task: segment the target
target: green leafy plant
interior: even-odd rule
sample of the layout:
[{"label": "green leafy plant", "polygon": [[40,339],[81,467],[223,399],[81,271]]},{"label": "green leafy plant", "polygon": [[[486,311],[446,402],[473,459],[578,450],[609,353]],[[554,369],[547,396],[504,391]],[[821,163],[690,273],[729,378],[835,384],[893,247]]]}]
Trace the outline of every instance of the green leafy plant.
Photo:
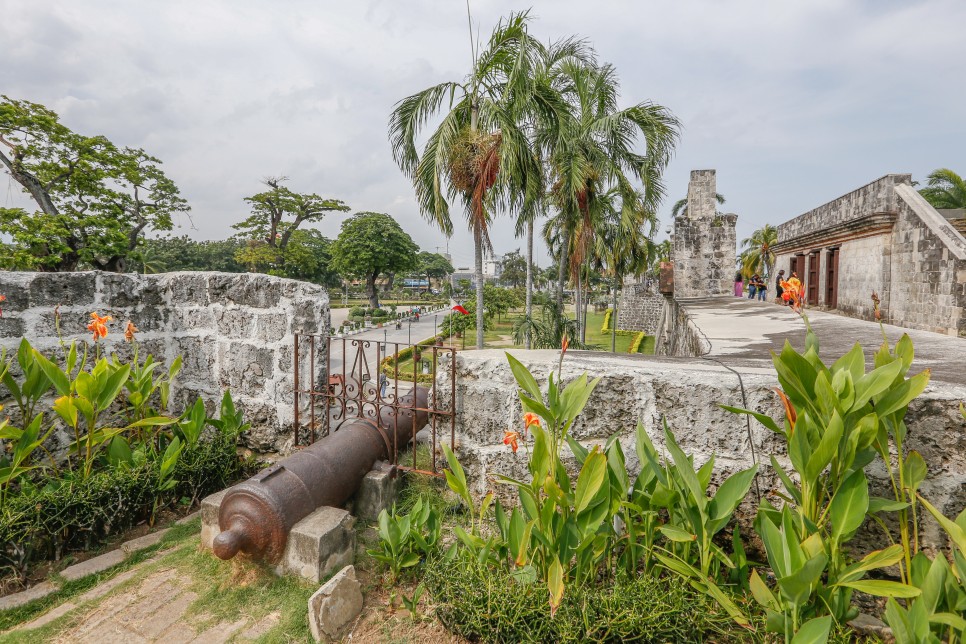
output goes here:
[{"label": "green leafy plant", "polygon": [[438,547],[441,531],[441,521],[439,515],[431,505],[418,499],[408,514],[399,514],[394,506],[391,513],[384,510],[378,515],[378,532],[380,539],[378,548],[367,550],[368,554],[389,567],[392,581],[396,582],[403,570],[416,566],[428,556],[435,552]]}]

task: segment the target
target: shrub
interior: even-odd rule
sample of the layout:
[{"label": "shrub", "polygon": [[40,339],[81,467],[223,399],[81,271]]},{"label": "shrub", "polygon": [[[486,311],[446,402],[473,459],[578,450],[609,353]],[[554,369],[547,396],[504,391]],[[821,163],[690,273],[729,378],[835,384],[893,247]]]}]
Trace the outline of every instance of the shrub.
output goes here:
[{"label": "shrub", "polygon": [[603,333],[607,333],[611,331],[610,324],[613,312],[613,309],[609,308],[605,311],[605,315],[601,331]]},{"label": "shrub", "polygon": [[367,311],[366,307],[358,306],[354,306],[349,309],[349,317],[363,317]]},{"label": "shrub", "polygon": [[629,353],[639,353],[643,342],[646,336],[645,332],[641,332],[636,334],[634,339],[629,349]]},{"label": "shrub", "polygon": [[521,580],[502,566],[491,566],[469,557],[459,559],[458,566],[436,558],[428,563],[424,580],[437,606],[437,615],[449,630],[472,641],[501,642],[654,642],[699,641],[711,634],[730,628],[728,615],[715,602],[689,588],[686,582],[678,578],[619,574],[612,582],[600,585],[581,585],[573,587],[555,615],[551,617],[546,604],[547,589],[543,584]]}]

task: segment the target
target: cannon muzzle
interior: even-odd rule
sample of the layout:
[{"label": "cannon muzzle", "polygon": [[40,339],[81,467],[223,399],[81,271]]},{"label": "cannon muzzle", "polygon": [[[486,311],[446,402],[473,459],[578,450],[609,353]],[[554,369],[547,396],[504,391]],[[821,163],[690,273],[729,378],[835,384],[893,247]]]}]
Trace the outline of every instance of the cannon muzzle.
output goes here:
[{"label": "cannon muzzle", "polygon": [[220,533],[213,540],[213,551],[220,559],[230,559],[241,551],[254,558],[275,563],[283,556],[289,531],[299,521],[321,506],[341,507],[357,490],[362,480],[379,459],[391,460],[399,449],[409,443],[428,421],[427,405],[429,389],[415,385],[412,390],[393,405],[378,406],[374,403],[362,408],[372,410],[371,414],[348,418],[334,431],[311,445],[283,459],[230,489],[223,498],[219,512]]}]

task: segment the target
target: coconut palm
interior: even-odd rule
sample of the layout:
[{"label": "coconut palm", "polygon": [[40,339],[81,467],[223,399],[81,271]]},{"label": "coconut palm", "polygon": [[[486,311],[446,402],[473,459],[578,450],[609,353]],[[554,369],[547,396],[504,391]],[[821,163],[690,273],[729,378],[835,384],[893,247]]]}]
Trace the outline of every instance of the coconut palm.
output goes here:
[{"label": "coconut palm", "polygon": [[[477,348],[483,347],[483,253],[492,250],[487,230],[495,210],[519,211],[539,198],[541,169],[539,161],[532,151],[523,124],[531,106],[533,72],[541,56],[542,46],[527,33],[528,14],[524,12],[512,14],[497,25],[483,51],[474,50],[472,70],[462,82],[444,82],[405,98],[397,104],[390,118],[389,136],[394,158],[402,170],[413,182],[419,207],[423,215],[449,236],[454,231],[448,202],[460,198],[474,239],[476,284]],[[417,151],[416,139],[427,120],[443,110],[445,102],[447,109],[440,123],[427,140],[421,154]]]},{"label": "coconut palm", "polygon": [[742,272],[748,275],[759,273],[766,279],[769,277],[776,260],[776,255],[773,249],[778,240],[777,229],[768,223],[764,226],[754,231],[750,237],[742,240],[743,250],[740,257],[742,268]]},{"label": "coconut palm", "polygon": [[927,187],[919,190],[920,194],[936,209],[966,209],[966,181],[955,172],[946,168],[941,168],[929,173]]},{"label": "coconut palm", "polygon": [[[687,198],[678,200],[673,206],[671,212],[672,218],[676,218],[679,215],[687,214]],[[719,206],[725,204],[725,197],[719,193],[715,193],[715,198]]]},{"label": "coconut palm", "polygon": [[[577,280],[578,301],[581,293],[580,267],[588,261],[595,229],[594,221],[601,219],[607,208],[598,197],[614,189],[621,202],[628,204],[640,202],[639,212],[653,214],[664,195],[664,187],[661,178],[678,136],[678,122],[666,108],[647,101],[618,110],[619,83],[613,66],[590,64],[579,61],[568,61],[560,66],[569,84],[568,93],[574,103],[573,115],[561,122],[559,135],[553,143],[549,156],[552,180],[551,199],[558,213],[544,227],[545,238],[553,245],[555,233],[560,235],[556,244],[559,267],[557,303],[562,304],[563,287],[567,272]],[[634,150],[639,136],[643,137],[646,149],[644,155]],[[634,186],[634,178],[643,185],[642,193]]]},{"label": "coconut palm", "polygon": [[649,258],[654,255],[655,247],[650,238],[656,219],[641,209],[642,200],[638,198],[630,202],[625,202],[619,198],[617,191],[612,189],[600,197],[604,216],[598,221],[594,239],[594,265],[597,270],[611,278],[612,311],[611,338],[611,352],[616,351],[617,294],[626,276],[639,274],[646,270]]},{"label": "coconut palm", "polygon": [[[559,125],[569,114],[571,107],[566,96],[568,84],[565,75],[561,73],[560,66],[566,61],[593,62],[593,54],[584,41],[572,37],[552,43],[544,50],[539,63],[534,72],[530,107],[525,126],[528,132],[534,154],[541,160],[541,172],[539,177],[534,177],[532,181],[540,181],[539,198],[529,203],[527,208],[520,209],[516,224],[517,237],[525,233],[527,240],[527,259],[525,319],[533,319],[533,250],[535,221],[546,213],[546,201],[545,178],[550,171],[544,161],[549,155],[553,143],[559,136],[560,130]],[[532,348],[528,330],[523,342],[526,349]]]}]

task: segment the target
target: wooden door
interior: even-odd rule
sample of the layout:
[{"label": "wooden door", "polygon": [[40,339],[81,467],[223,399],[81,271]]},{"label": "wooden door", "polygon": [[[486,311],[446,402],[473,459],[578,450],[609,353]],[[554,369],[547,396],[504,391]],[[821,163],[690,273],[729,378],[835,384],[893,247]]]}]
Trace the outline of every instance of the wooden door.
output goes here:
[{"label": "wooden door", "polygon": [[826,263],[826,273],[825,300],[826,306],[833,309],[837,307],[838,273],[839,248],[831,248],[827,250]]},{"label": "wooden door", "polygon": [[819,286],[819,268],[820,256],[817,252],[813,252],[808,257],[808,269],[806,286],[807,296],[807,301],[810,306],[814,306],[818,305]]}]

